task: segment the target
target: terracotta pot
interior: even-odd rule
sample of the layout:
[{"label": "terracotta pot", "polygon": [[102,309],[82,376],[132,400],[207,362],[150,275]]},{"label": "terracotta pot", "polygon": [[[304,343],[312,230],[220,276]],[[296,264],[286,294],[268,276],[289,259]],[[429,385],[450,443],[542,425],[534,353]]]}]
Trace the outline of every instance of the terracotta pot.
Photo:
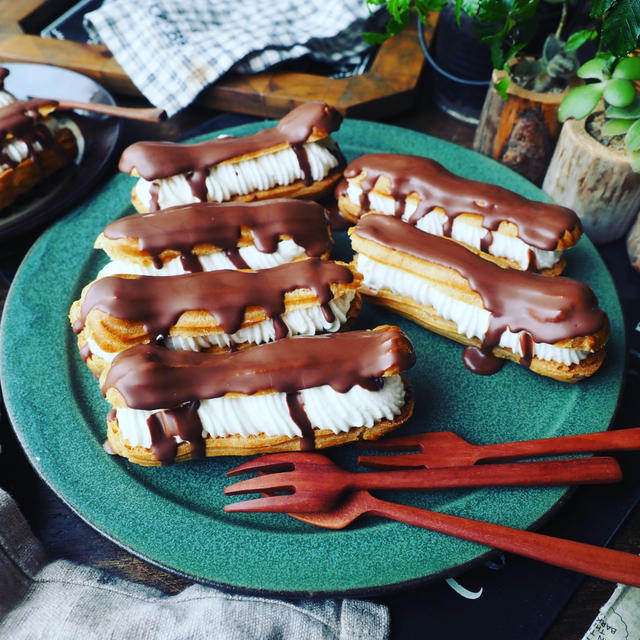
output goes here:
[{"label": "terracotta pot", "polygon": [[629,228],[640,209],[640,174],[632,171],[626,151],[612,149],[598,142],[585,130],[585,120],[567,120],[564,125],[542,186],[543,190],[558,203],[574,209],[581,219],[584,230],[594,243],[608,243],[622,238]]},{"label": "terracotta pot", "polygon": [[512,80],[509,84],[506,101],[500,95],[493,86],[507,76],[507,72],[500,70],[493,70],[492,83],[485,100],[473,143],[473,148],[483,154],[493,158],[527,178],[535,184],[540,185],[543,179],[561,129],[557,116],[558,107],[567,91],[555,93],[541,93],[521,88]]}]

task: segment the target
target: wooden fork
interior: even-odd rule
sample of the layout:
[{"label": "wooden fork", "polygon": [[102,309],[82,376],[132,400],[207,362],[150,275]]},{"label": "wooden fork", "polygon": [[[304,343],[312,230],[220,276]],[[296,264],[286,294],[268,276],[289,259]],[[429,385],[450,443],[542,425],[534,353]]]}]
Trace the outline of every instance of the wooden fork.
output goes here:
[{"label": "wooden fork", "polygon": [[385,501],[376,498],[366,491],[360,490],[347,495],[345,500],[332,510],[315,513],[289,513],[296,519],[321,527],[332,529],[342,529],[362,515],[380,516],[478,543],[588,575],[633,586],[640,587],[640,556],[633,554],[494,524],[426,510]]},{"label": "wooden fork", "polygon": [[265,497],[226,505],[225,510],[230,512],[245,511],[315,512],[330,510],[347,492],[362,489],[437,489],[457,487],[502,486],[543,486],[615,482],[621,479],[620,467],[614,459],[607,457],[484,465],[441,469],[421,469],[358,473],[346,471],[321,454],[294,452],[261,456],[230,470],[226,475],[233,476],[256,471],[262,475],[232,484],[224,489],[226,496],[257,492],[268,493]]},{"label": "wooden fork", "polygon": [[371,468],[384,469],[394,468],[403,469],[422,467],[433,468],[455,466],[472,465],[481,460],[490,461],[562,454],[640,450],[640,428],[630,428],[619,430],[533,440],[481,445],[473,445],[451,432],[436,432],[394,437],[358,444],[364,448],[381,451],[404,451],[419,450],[419,453],[411,453],[395,456],[360,456],[357,462]]}]

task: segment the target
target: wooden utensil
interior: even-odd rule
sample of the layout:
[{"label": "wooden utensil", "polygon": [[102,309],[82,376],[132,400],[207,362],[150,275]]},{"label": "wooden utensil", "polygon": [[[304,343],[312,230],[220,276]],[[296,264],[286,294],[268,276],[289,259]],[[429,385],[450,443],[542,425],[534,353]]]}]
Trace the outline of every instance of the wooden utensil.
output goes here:
[{"label": "wooden utensil", "polygon": [[226,475],[233,476],[256,471],[263,475],[238,482],[223,489],[226,495],[236,495],[255,492],[287,492],[287,495],[268,495],[262,498],[225,505],[225,511],[292,511],[306,512],[325,511],[332,508],[348,492],[360,489],[414,489],[429,490],[458,487],[501,486],[542,486],[615,482],[621,479],[621,469],[615,459],[607,457],[473,466],[441,469],[420,469],[357,473],[344,470],[320,453],[290,452],[259,457],[230,470]]},{"label": "wooden utensil", "polygon": [[55,111],[70,110],[80,110],[119,118],[150,122],[158,122],[166,120],[167,115],[164,110],[157,108],[144,108],[124,107],[116,105],[90,102],[85,102],[66,99],[58,99]]},{"label": "wooden utensil", "polygon": [[408,451],[418,449],[419,453],[407,454],[396,456],[359,456],[358,462],[368,467],[377,469],[426,467],[431,468],[468,465],[472,465],[481,460],[490,461],[562,454],[640,450],[640,428],[630,428],[619,430],[533,440],[483,445],[473,445],[451,432],[435,432],[395,437],[358,444],[369,449],[381,451]]},{"label": "wooden utensil", "polygon": [[321,527],[340,530],[362,515],[380,516],[453,536],[592,576],[633,586],[640,587],[640,556],[633,554],[494,524],[426,510],[385,501],[376,498],[366,491],[360,490],[347,495],[344,501],[332,510],[315,513],[289,513],[296,519]]}]

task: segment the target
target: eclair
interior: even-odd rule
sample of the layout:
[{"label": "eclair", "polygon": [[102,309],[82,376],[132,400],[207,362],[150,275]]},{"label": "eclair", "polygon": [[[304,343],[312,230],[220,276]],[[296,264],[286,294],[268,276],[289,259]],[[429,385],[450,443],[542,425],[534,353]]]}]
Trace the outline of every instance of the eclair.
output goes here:
[{"label": "eclair", "polygon": [[167,142],[137,142],[124,150],[118,167],[121,171],[140,178],[132,190],[132,203],[138,212],[147,212],[193,202],[240,200],[247,201],[284,197],[319,199],[331,193],[340,177],[344,162],[339,148],[329,135],[341,125],[342,117],[337,110],[321,102],[310,102],[297,107],[281,119],[276,126],[241,137],[225,136],[198,143],[186,144]]},{"label": "eclair", "polygon": [[596,296],[586,284],[564,277],[549,278],[535,273],[503,268],[472,253],[459,244],[421,231],[395,217],[368,213],[349,232],[355,253],[354,264],[363,277],[361,291],[367,300],[391,309],[433,331],[468,346],[463,352],[463,361],[470,370],[483,374],[495,373],[507,358],[537,373],[562,381],[575,382],[596,372],[605,358],[605,344],[610,333],[607,315],[599,308]]},{"label": "eclair", "polygon": [[[58,170],[77,161],[81,155],[82,137],[78,128],[69,120],[59,120],[48,115],[56,108],[58,103],[52,100],[34,99],[23,101],[15,100],[7,91],[3,91],[0,100],[0,140],[0,209],[6,208],[22,195],[30,191],[39,183]],[[1,69],[0,82],[7,76],[6,69]]]},{"label": "eclair", "polygon": [[241,455],[331,447],[360,439],[376,439],[404,423],[412,414],[413,404],[409,384],[399,374],[414,365],[415,357],[411,343],[398,327],[383,326],[370,331],[358,331],[309,337],[293,337],[243,350],[218,355],[170,350],[150,344],[133,347],[117,356],[101,379],[102,392],[113,407],[107,418],[107,438],[113,452],[141,465],[158,465],[208,456]]},{"label": "eclair", "polygon": [[380,153],[364,155],[354,160],[345,168],[344,177],[335,190],[339,209],[346,218],[353,222],[368,212],[395,216],[425,232],[455,240],[485,258],[513,268],[537,271],[545,275],[558,275],[565,267],[563,251],[575,245],[581,235],[581,224],[575,212],[562,206],[529,200],[505,188],[464,178],[450,172],[434,160],[417,156]]},{"label": "eclair", "polygon": [[100,276],[119,274],[160,275],[177,275],[182,273],[223,269],[261,269],[311,257],[328,258],[333,242],[325,208],[310,200],[277,199],[252,203],[197,203],[169,208],[160,212],[130,215],[109,224],[99,236],[94,246],[105,251],[112,260],[100,271]]},{"label": "eclair", "polygon": [[69,316],[73,329],[78,335],[78,344],[82,357],[94,374],[98,375],[118,353],[138,343],[160,342],[170,349],[222,351],[280,339],[289,335],[312,335],[316,333],[338,331],[350,325],[360,310],[361,301],[358,292],[361,279],[347,264],[312,258],[258,271],[222,270],[162,277],[152,276],[107,276],[96,280],[84,288],[80,299],[73,303]]}]

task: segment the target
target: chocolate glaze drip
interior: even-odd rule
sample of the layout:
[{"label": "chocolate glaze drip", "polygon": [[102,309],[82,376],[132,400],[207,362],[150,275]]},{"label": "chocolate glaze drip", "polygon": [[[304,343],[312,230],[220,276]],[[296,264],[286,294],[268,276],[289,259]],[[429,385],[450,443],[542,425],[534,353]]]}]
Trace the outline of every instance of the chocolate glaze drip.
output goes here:
[{"label": "chocolate glaze drip", "polygon": [[308,451],[315,449],[315,441],[313,427],[306,413],[300,392],[288,392],[286,398],[287,404],[291,418],[297,424],[301,431],[302,436],[301,443],[301,450]]},{"label": "chocolate glaze drip", "polygon": [[4,81],[9,74],[10,73],[8,69],[1,67],[0,68],[0,89],[4,89]]},{"label": "chocolate glaze drip", "polygon": [[293,110],[280,120],[276,126],[247,136],[218,138],[195,144],[183,144],[167,142],[137,142],[125,149],[120,159],[119,170],[130,174],[134,167],[145,180],[161,179],[180,174],[194,172],[191,182],[192,190],[200,178],[195,176],[195,172],[214,166],[226,160],[285,144],[291,146],[305,143],[314,130],[322,134],[329,134],[340,126],[342,117],[337,110],[321,102],[311,102],[300,106]]},{"label": "chocolate glaze drip", "polygon": [[198,415],[199,401],[192,401],[183,406],[157,412],[150,415],[147,421],[152,441],[151,448],[156,458],[165,464],[172,462],[176,456],[178,443],[176,439],[177,435],[183,440],[189,442],[191,457],[197,459],[205,457],[205,444],[202,424]]},{"label": "chocolate glaze drip", "polygon": [[[463,213],[483,215],[483,227],[491,232],[496,230],[503,220],[517,225],[519,237],[532,246],[545,250],[554,251],[566,231],[580,228],[580,220],[572,210],[558,205],[532,201],[501,187],[471,180],[455,175],[433,160],[415,156],[379,153],[361,156],[349,164],[344,171],[345,178],[336,186],[336,196],[346,195],[348,184],[346,178],[353,178],[366,171],[366,176],[361,184],[362,192],[360,206],[363,213],[369,210],[368,195],[380,176],[388,176],[391,180],[392,194],[396,201],[395,216],[402,217],[407,196],[415,192],[421,199],[409,222],[414,225],[435,207],[441,207],[448,218],[444,228],[444,234],[450,237],[454,219]],[[493,239],[489,237],[484,243],[483,250],[487,249]]]},{"label": "chocolate glaze drip", "polygon": [[[506,328],[513,332],[526,331],[533,341],[552,344],[562,340],[597,333],[604,325],[606,316],[598,306],[597,298],[588,286],[578,281],[564,277],[550,278],[529,272],[502,268],[477,256],[460,245],[439,237],[422,232],[394,217],[370,214],[360,219],[355,228],[355,235],[393,249],[455,270],[468,281],[471,289],[480,295],[484,306],[492,315],[481,351],[488,358]],[[529,367],[530,361],[526,352],[521,364]],[[467,354],[465,363],[472,363],[472,354]],[[474,361],[478,360],[479,354],[474,352]]]},{"label": "chocolate glaze drip", "polygon": [[236,269],[250,269],[250,267],[242,257],[240,254],[238,249],[232,249],[225,252],[226,257],[228,258]]},{"label": "chocolate glaze drip", "polygon": [[272,253],[276,251],[281,237],[288,236],[298,245],[304,248],[307,256],[319,257],[329,253],[333,245],[323,207],[311,201],[284,199],[275,199],[267,201],[252,203],[200,203],[169,208],[157,213],[136,214],[119,219],[105,228],[104,234],[107,239],[138,238],[138,248],[161,262],[162,251],[171,249],[190,256],[197,245],[210,244],[226,252],[236,251],[243,227],[250,229],[256,249],[264,253]]},{"label": "chocolate glaze drip", "polygon": [[296,156],[298,163],[303,175],[303,183],[307,186],[311,185],[313,181],[312,173],[307,152],[305,148],[302,144],[296,144],[291,146]]},{"label": "chocolate glaze drip", "polygon": [[[180,256],[181,264],[182,268],[187,272],[195,273],[203,271],[202,265],[198,257],[194,254],[190,252],[181,252]],[[161,265],[157,268],[162,268],[162,261],[157,255],[154,259],[154,265],[157,260]]]},{"label": "chocolate glaze drip", "polygon": [[151,337],[167,333],[185,311],[204,310],[212,314],[227,333],[232,334],[241,327],[246,311],[249,307],[260,307],[270,319],[285,312],[285,293],[301,288],[311,289],[323,306],[333,298],[330,284],[335,283],[351,283],[354,275],[346,265],[314,258],[310,259],[253,272],[226,270],[163,277],[141,276],[131,278],[112,276],[99,279],[90,285],[81,304],[81,317],[74,325],[74,330],[79,333],[90,310],[96,308],[118,318],[143,323]]},{"label": "chocolate glaze drip", "polygon": [[309,337],[296,336],[234,352],[219,354],[168,350],[149,344],[135,346],[119,354],[113,361],[102,386],[103,392],[113,387],[121,393],[129,408],[146,409],[171,408],[193,400],[220,397],[227,393],[254,394],[260,391],[271,390],[275,392],[294,393],[302,389],[329,384],[336,392],[343,393],[356,385],[375,390],[380,388],[380,377],[386,372],[394,373],[408,369],[415,363],[415,355],[410,342],[398,327],[385,327],[372,331],[357,331]]}]

